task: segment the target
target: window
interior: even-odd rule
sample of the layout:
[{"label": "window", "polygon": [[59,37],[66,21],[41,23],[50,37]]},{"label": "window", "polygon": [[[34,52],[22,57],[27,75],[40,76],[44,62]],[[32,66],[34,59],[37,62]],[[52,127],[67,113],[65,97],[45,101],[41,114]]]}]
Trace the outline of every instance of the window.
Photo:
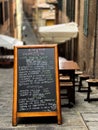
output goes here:
[{"label": "window", "polygon": [[4,5],[3,7],[3,2],[0,2],[0,25],[3,25],[4,21],[6,21],[8,18],[8,1],[4,1]]},{"label": "window", "polygon": [[84,23],[83,27],[84,33],[87,37],[88,33],[88,0],[84,0]]},{"label": "window", "polygon": [[5,22],[8,18],[8,1],[5,1],[4,4],[5,17]]},{"label": "window", "polygon": [[70,21],[74,21],[75,17],[75,0],[67,0],[66,3],[66,13]]},{"label": "window", "polygon": [[2,2],[0,2],[0,25],[4,24],[3,23],[3,9]]},{"label": "window", "polygon": [[58,0],[58,9],[61,10],[62,10],[62,3],[63,1],[62,0]]}]

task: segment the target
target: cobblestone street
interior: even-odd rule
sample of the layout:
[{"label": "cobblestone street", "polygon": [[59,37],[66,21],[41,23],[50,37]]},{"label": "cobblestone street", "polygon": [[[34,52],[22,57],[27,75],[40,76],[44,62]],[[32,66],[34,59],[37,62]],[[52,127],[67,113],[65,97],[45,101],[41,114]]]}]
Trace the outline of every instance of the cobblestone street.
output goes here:
[{"label": "cobblestone street", "polygon": [[[16,127],[13,127],[12,124],[12,110],[13,92],[13,68],[3,69],[1,67],[0,72],[0,130],[13,130],[11,129],[20,130],[58,130],[98,130],[98,101],[93,102],[89,103],[84,101],[84,97],[85,98],[87,94],[85,93],[81,93],[77,92],[77,86],[76,89],[76,103],[74,107],[72,108],[62,107],[62,125],[58,125],[56,119],[55,121],[50,118],[46,118],[47,119],[43,120],[45,118],[40,119],[41,118],[29,118],[31,119],[26,118],[20,121]],[[96,88],[92,91],[93,96],[98,97],[98,89],[97,91]]]}]

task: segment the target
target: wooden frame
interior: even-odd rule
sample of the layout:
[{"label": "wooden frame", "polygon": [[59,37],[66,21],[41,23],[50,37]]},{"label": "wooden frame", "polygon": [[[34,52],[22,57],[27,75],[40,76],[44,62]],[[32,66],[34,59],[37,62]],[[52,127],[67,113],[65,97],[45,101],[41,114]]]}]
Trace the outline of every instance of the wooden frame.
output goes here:
[{"label": "wooden frame", "polygon": [[[58,61],[58,52],[57,45],[55,44],[51,44],[47,45],[32,45],[22,46],[18,46],[14,48],[14,77],[13,81],[14,79],[13,98],[13,110],[12,121],[12,125],[15,126],[17,125],[17,118],[22,117],[42,117],[53,116],[57,116],[58,124],[61,124],[61,108],[60,95],[59,80]],[[46,49],[47,48],[53,48],[54,50],[54,57],[55,69],[54,67],[55,71],[55,83],[56,87],[55,85],[56,89],[55,87],[56,93],[56,111],[46,111],[44,112],[45,111],[38,112],[40,111],[36,112],[32,112],[34,111],[28,112],[30,111],[26,112],[18,112],[17,109],[18,109],[17,107],[18,103],[17,105],[18,97],[18,89],[17,91],[18,87],[18,66],[17,68],[18,64],[18,49],[40,49],[42,48]]]}]

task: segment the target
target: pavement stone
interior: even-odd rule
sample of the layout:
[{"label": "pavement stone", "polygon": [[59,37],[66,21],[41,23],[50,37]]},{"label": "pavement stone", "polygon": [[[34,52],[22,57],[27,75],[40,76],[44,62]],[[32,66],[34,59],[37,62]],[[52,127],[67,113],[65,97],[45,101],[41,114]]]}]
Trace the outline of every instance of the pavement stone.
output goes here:
[{"label": "pavement stone", "polygon": [[[76,91],[76,103],[74,107],[72,108],[63,107],[61,108],[62,112],[62,125],[58,125],[57,122],[51,122],[51,119],[47,120],[47,122],[34,121],[34,119],[32,119],[29,123],[29,120],[26,121],[25,118],[23,122],[21,122],[14,127],[12,125],[12,104],[13,98],[12,100],[13,94],[13,68],[7,69],[2,69],[1,67],[0,72],[0,130],[20,130],[26,130],[24,129],[31,130],[68,130],[92,130],[95,128],[95,124],[93,127],[93,123],[96,124],[97,129],[98,127],[97,123],[98,121],[98,102],[93,102],[89,103],[84,101],[85,96],[86,98],[86,93],[80,93]],[[97,89],[95,92],[96,94],[98,91]]]}]

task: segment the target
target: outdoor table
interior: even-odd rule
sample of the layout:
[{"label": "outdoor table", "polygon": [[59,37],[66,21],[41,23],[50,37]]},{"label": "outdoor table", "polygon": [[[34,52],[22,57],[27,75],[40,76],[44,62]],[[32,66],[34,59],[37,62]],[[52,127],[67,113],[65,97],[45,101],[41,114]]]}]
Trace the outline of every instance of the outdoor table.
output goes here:
[{"label": "outdoor table", "polygon": [[73,61],[67,61],[69,60],[64,61],[66,60],[62,61],[59,60],[59,73],[63,73],[62,74],[66,75],[66,74],[70,76],[71,80],[73,83],[73,91],[71,92],[72,94],[71,93],[72,96],[71,101],[74,105],[75,103],[75,70],[79,70],[80,69],[77,63]]}]

